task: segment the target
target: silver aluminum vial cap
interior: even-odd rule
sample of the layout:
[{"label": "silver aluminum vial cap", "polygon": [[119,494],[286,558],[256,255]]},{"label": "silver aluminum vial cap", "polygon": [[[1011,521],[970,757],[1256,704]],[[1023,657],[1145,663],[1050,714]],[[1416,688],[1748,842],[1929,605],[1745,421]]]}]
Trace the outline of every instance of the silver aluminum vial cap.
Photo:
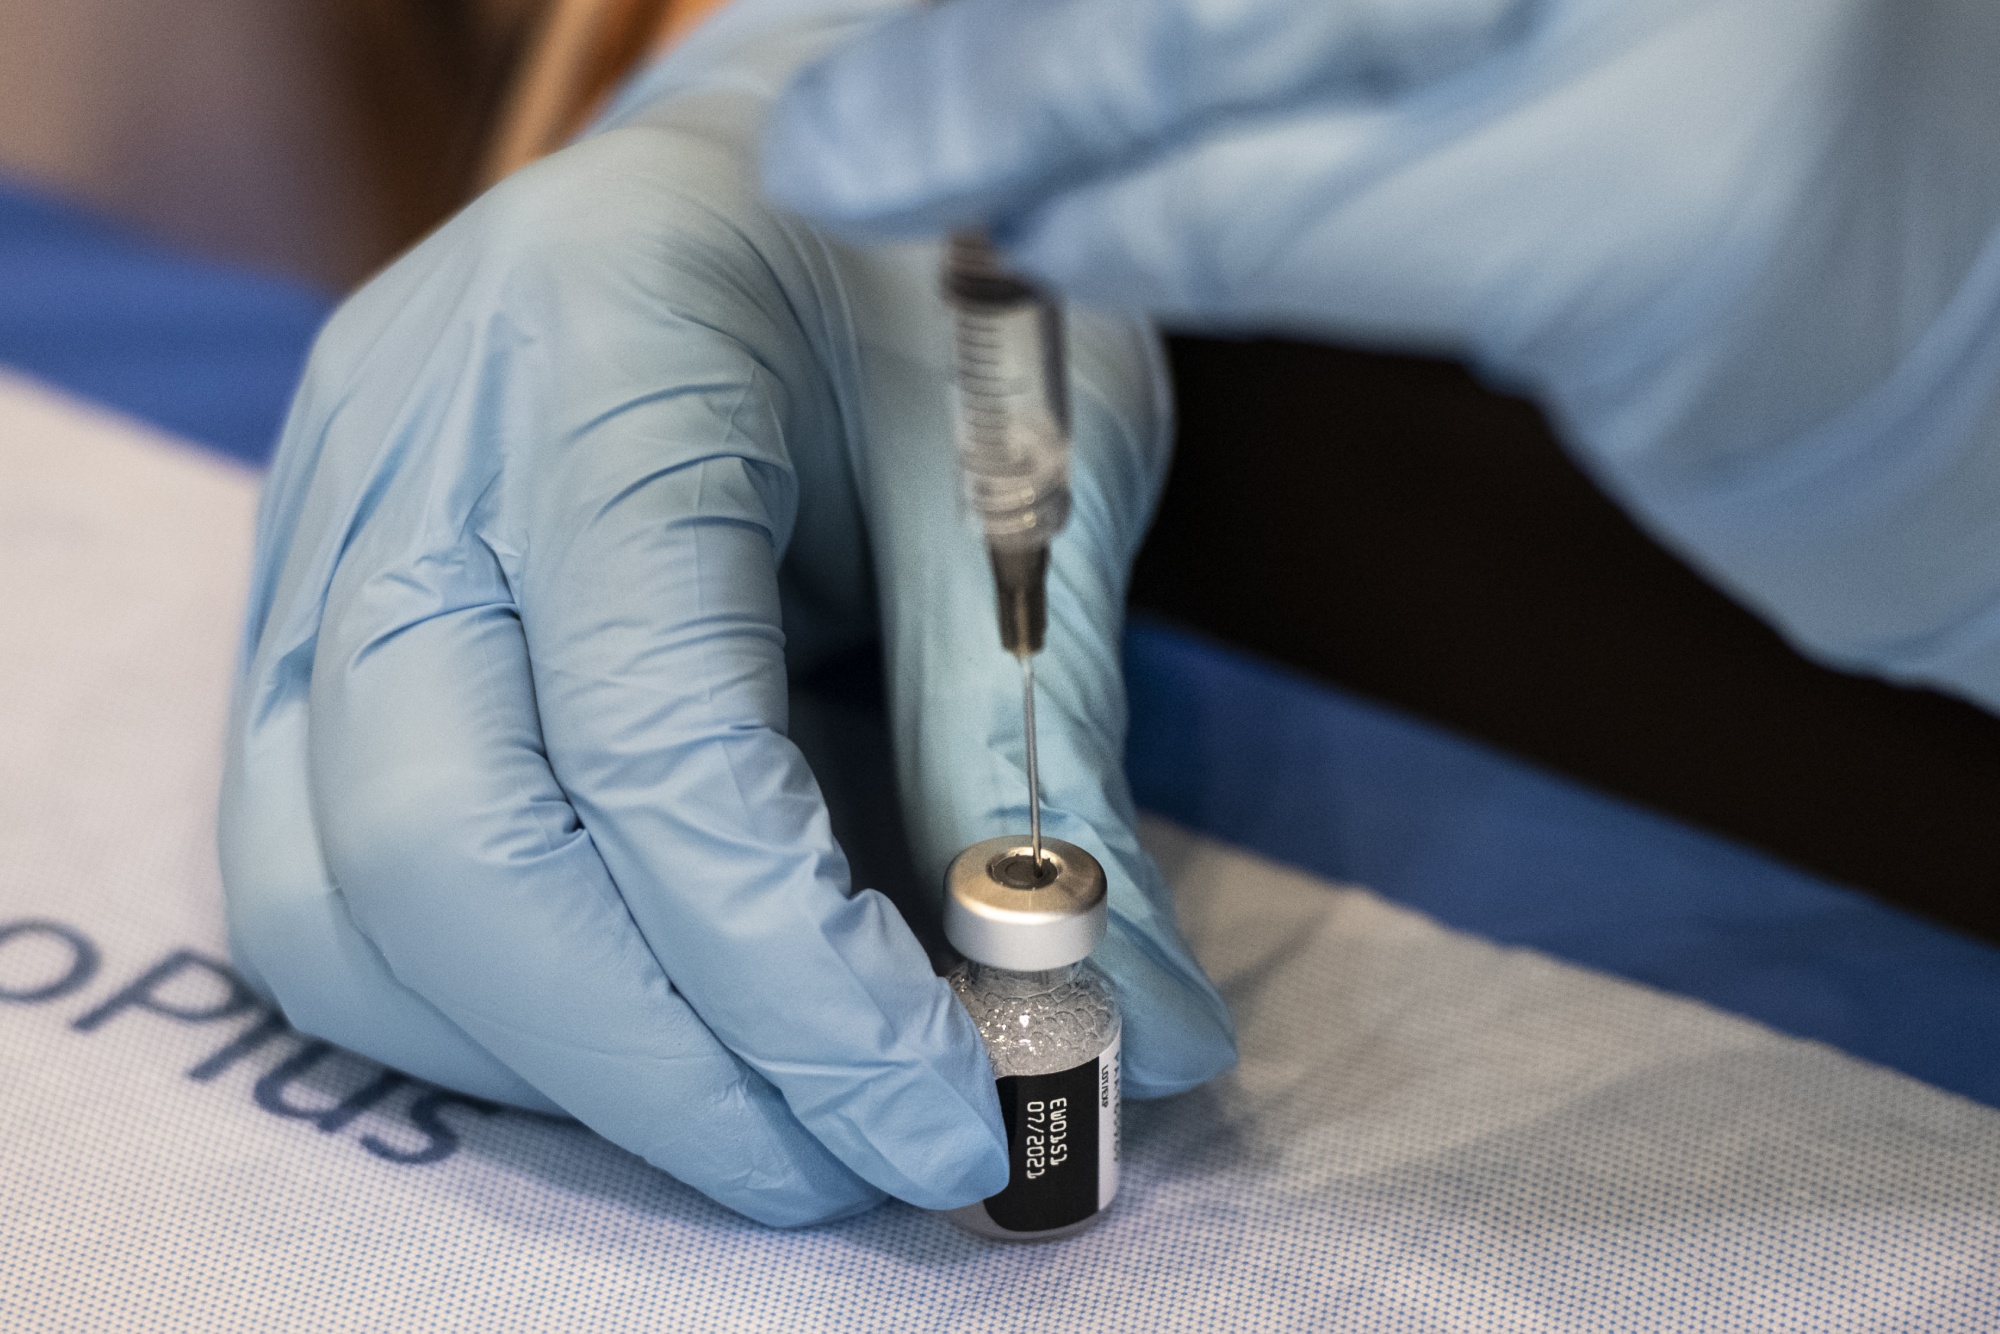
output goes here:
[{"label": "silver aluminum vial cap", "polygon": [[1085,958],[1103,937],[1107,928],[1106,879],[1100,863],[1084,849],[1060,840],[1043,839],[1043,869],[1038,876],[1027,837],[1011,836],[986,840],[965,849],[954,859],[946,873],[944,931],[951,944],[967,958],[984,965],[1018,971],[1037,971],[1065,966]]}]

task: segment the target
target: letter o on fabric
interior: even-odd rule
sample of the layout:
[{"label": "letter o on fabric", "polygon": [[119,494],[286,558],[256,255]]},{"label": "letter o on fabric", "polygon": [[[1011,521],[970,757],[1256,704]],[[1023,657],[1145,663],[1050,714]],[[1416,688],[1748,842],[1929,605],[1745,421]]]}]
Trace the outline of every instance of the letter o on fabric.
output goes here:
[{"label": "letter o on fabric", "polygon": [[[30,1004],[48,1002],[72,994],[89,983],[99,969],[101,957],[95,945],[82,934],[62,924],[47,920],[23,920],[0,925],[0,1001]],[[47,944],[38,950],[32,942],[51,942],[55,950],[68,956],[59,973],[47,967]]]}]

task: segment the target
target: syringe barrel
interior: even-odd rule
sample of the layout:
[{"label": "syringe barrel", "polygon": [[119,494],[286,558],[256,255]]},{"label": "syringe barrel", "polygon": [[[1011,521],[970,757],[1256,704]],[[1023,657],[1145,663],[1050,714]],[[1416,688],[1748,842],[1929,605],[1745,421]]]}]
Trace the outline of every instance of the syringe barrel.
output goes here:
[{"label": "syringe barrel", "polygon": [[1069,421],[1066,360],[1061,308],[1031,285],[1007,273],[983,235],[963,233],[953,237],[945,271],[945,292],[956,313],[955,364],[956,434],[967,503],[980,522],[990,548],[996,552],[1026,552],[1045,548],[1066,522],[1069,511]]}]

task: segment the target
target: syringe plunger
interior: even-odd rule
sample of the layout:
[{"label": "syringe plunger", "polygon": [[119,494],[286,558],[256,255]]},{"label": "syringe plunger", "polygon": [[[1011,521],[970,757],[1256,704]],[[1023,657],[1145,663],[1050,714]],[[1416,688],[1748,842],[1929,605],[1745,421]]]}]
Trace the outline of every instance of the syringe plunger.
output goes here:
[{"label": "syringe plunger", "polygon": [[1005,271],[988,241],[977,233],[961,233],[951,240],[945,277],[946,293],[956,312],[957,444],[968,503],[994,552],[1044,550],[1066,522],[1069,509],[1069,414],[1061,308],[1031,285]]}]

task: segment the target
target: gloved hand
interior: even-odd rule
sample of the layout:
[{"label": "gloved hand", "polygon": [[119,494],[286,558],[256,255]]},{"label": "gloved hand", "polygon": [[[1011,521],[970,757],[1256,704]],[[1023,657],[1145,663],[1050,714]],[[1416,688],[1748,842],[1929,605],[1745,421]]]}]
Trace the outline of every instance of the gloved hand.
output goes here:
[{"label": "gloved hand", "polygon": [[[845,21],[827,3],[745,6],[656,69],[605,131],[513,176],[348,300],[318,341],[267,484],[222,808],[221,847],[235,960],[300,1028],[447,1086],[530,1108],[560,1109],[734,1209],[775,1224],[809,1223],[866,1208],[886,1192],[927,1207],[959,1206],[1002,1188],[1008,1167],[992,1076],[974,1028],[888,901],[853,885],[812,773],[786,734],[786,671],[880,628],[915,860],[934,886],[961,845],[1025,826],[1018,669],[999,647],[985,555],[959,509],[947,400],[948,326],[928,245],[864,254],[831,243],[760,202],[749,149],[770,94]],[[1121,762],[1126,710],[1118,663],[1124,581],[1165,468],[1169,422],[1159,352],[1140,325],[1085,317],[1075,321],[1076,516],[1055,548],[1040,713],[1049,831],[1097,852],[1111,877],[1112,928],[1101,955],[1125,999],[1127,1080],[1138,1097],[1190,1087],[1234,1059],[1227,1015],[1175,930],[1160,877],[1137,846]]]},{"label": "gloved hand", "polygon": [[1947,689],[2000,708],[2000,6],[1977,0],[1155,0],[957,0],[889,23],[803,73],[772,116],[763,166],[779,200],[844,233],[909,236],[986,219],[1016,264],[1084,299],[1213,327],[1286,328],[1353,341],[1460,353],[1491,378],[1536,394],[1587,467],[1661,535],[1821,658]]}]

